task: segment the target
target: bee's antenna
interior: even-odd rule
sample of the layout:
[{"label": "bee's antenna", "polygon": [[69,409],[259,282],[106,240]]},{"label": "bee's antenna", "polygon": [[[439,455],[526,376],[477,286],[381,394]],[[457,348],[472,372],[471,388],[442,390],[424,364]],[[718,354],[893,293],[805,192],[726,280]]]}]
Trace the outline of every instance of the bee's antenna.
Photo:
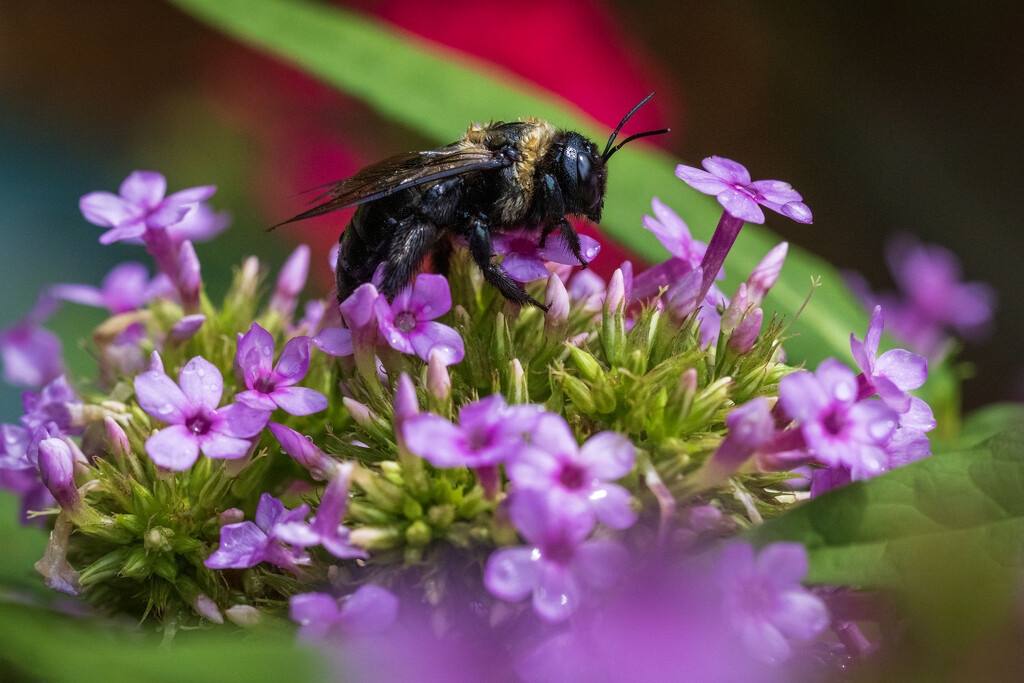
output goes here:
[{"label": "bee's antenna", "polygon": [[666,129],[662,129],[644,132],[632,135],[627,138],[610,150],[606,150],[602,157],[605,162],[619,149],[632,140],[644,137],[667,133],[671,131],[671,129],[667,128]]},{"label": "bee's antenna", "polygon": [[[609,138],[604,151],[601,156],[603,160],[606,160],[614,150],[611,150],[612,145],[618,134],[621,129],[630,118],[647,102],[656,94],[652,92],[631,109],[620,122]],[[625,141],[619,145],[620,148]]]}]

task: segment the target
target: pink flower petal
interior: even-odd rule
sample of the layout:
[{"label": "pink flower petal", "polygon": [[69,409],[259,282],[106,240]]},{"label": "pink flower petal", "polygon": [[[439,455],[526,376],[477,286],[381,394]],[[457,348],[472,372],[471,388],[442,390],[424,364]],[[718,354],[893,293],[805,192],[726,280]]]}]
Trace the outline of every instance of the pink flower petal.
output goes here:
[{"label": "pink flower petal", "polygon": [[256,409],[240,403],[232,403],[218,410],[217,415],[223,421],[217,429],[221,433],[233,437],[250,438],[259,435],[269,420],[271,411]]},{"label": "pink flower petal", "polygon": [[420,324],[410,335],[412,347],[418,356],[424,360],[429,360],[430,356],[433,351],[439,352],[445,366],[457,364],[464,358],[465,352],[464,343],[457,331],[446,325],[432,321]]},{"label": "pink flower petal", "polygon": [[613,431],[605,431],[592,436],[582,447],[580,451],[580,461],[587,466],[589,474],[599,479],[610,480],[618,479],[629,473],[632,469],[635,457],[635,449],[628,437]]},{"label": "pink flower petal", "polygon": [[751,183],[751,177],[747,169],[741,164],[730,159],[717,156],[712,156],[702,160],[702,165],[707,171],[726,182],[730,184],[734,184],[747,185]]},{"label": "pink flower petal", "polygon": [[163,200],[166,190],[166,179],[162,174],[152,171],[133,171],[122,183],[119,189],[120,196],[135,205],[150,209],[154,208]]},{"label": "pink flower petal", "polygon": [[532,559],[532,549],[525,547],[513,547],[494,551],[487,560],[484,577],[484,582],[488,590],[497,597],[510,601],[518,601],[531,593],[537,580],[538,566]]},{"label": "pink flower petal", "polygon": [[84,195],[79,202],[79,207],[85,218],[89,222],[102,227],[115,227],[128,222],[138,217],[141,213],[138,208],[120,197],[109,192],[99,191]]},{"label": "pink flower petal", "polygon": [[216,459],[237,459],[246,456],[253,444],[247,439],[233,437],[211,431],[201,439],[201,450],[206,457]]},{"label": "pink flower petal", "polygon": [[539,569],[539,575],[533,594],[533,606],[538,615],[551,622],[559,622],[567,618],[578,608],[582,591],[576,578],[568,568],[563,565],[550,562],[544,562]]},{"label": "pink flower petal", "polygon": [[450,310],[452,304],[449,285],[444,276],[435,274],[423,273],[418,276],[413,284],[408,310],[415,311],[419,320],[433,320]]},{"label": "pink flower petal", "polygon": [[278,406],[290,414],[298,416],[308,415],[325,410],[328,406],[328,398],[321,393],[312,389],[301,387],[283,387],[276,390],[272,395]]},{"label": "pink flower petal", "polygon": [[303,378],[308,370],[310,359],[310,337],[293,337],[287,342],[274,370],[282,384],[289,385],[296,383]]},{"label": "pink flower petal", "polygon": [[191,414],[191,405],[188,399],[175,382],[162,372],[150,370],[139,375],[133,380],[137,399],[144,412],[163,422],[180,424],[185,421],[187,414]]},{"label": "pink flower petal", "polygon": [[199,445],[195,436],[183,425],[175,424],[160,430],[148,438],[145,445],[146,451],[155,464],[161,467],[176,471],[188,470],[195,462],[199,453]]},{"label": "pink flower petal", "polygon": [[183,368],[179,375],[179,384],[183,393],[193,407],[201,406],[211,411],[215,410],[220,402],[223,392],[223,379],[218,368],[201,356],[195,356]]},{"label": "pink flower petal", "polygon": [[683,165],[678,165],[675,170],[675,174],[688,185],[694,189],[700,192],[711,195],[716,195],[730,187],[730,185],[713,175],[700,169]]},{"label": "pink flower petal", "polygon": [[730,188],[718,194],[717,198],[721,206],[732,216],[747,222],[758,224],[763,224],[765,219],[763,212],[755,200],[746,193],[739,190]]}]

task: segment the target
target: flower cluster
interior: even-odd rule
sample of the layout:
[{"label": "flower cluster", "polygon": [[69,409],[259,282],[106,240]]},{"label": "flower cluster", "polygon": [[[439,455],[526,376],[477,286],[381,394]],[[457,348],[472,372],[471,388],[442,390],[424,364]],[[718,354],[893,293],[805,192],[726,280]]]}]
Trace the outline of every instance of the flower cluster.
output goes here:
[{"label": "flower cluster", "polygon": [[[64,283],[48,290],[32,313],[0,337],[7,380],[28,384],[21,421],[1,426],[0,484],[20,495],[25,513],[54,524],[49,546],[38,566],[50,586],[120,611],[171,624],[229,619],[242,626],[290,614],[305,639],[350,638],[398,627],[409,604],[431,604],[431,623],[460,623],[451,610],[473,603],[490,628],[536,626],[552,637],[521,662],[557,647],[590,648],[570,615],[622,610],[622,587],[666,558],[697,555],[793,503],[784,481],[797,466],[814,465],[814,494],[928,455],[927,431],[936,424],[926,403],[908,393],[926,381],[925,359],[900,349],[879,354],[883,315],[876,309],[864,339],[850,341],[859,376],[833,358],[812,373],[787,366],[780,346],[785,327],[761,308],[785,261],[787,244],[779,244],[728,297],[717,286],[727,253],[744,222],[764,222],[763,206],[806,224],[811,217],[799,194],[780,181],[754,181],[740,164],[713,156],[701,170],[680,166],[676,174],[694,188],[717,196],[725,211],[708,246],[694,240],[682,219],[656,198],[642,222],[667,248],[668,259],[638,273],[625,261],[607,282],[578,266],[564,242],[525,228],[494,236],[505,270],[548,307],[517,309],[482,281],[469,254],[455,248],[447,274],[421,273],[390,301],[368,282],[337,306],[311,299],[296,318],[311,256],[302,246],[287,260],[265,305],[259,303],[260,266],[253,258],[243,265],[219,306],[207,295],[192,242],[222,230],[225,220],[206,206],[212,186],[167,195],[162,175],[134,172],[115,194],[92,192],[80,201],[84,218],[107,229],[100,240],[142,242],[158,266],[154,279],[137,263],[118,265],[99,288]],[[759,551],[738,543],[725,547],[709,581],[724,639],[747,648],[752,662],[779,662],[829,626],[826,603],[798,584],[808,569],[803,546],[781,544]],[[59,342],[41,326],[59,301],[104,307],[112,316],[95,335],[100,369],[95,385],[79,394],[63,377]],[[592,259],[599,245],[583,238],[582,253]]]}]

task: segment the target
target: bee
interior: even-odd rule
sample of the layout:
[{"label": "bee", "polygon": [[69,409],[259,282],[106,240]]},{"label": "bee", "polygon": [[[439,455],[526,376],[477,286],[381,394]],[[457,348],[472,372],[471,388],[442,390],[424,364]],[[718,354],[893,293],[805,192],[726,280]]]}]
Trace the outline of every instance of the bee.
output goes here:
[{"label": "bee", "polygon": [[623,145],[638,138],[670,132],[668,128],[635,134],[612,146],[621,128],[655,93],[651,93],[626,114],[600,153],[595,144],[577,132],[557,129],[547,121],[534,118],[471,125],[461,139],[438,149],[400,154],[364,168],[353,176],[333,184],[316,200],[327,200],[275,227],[348,207],[359,206],[341,236],[336,268],[337,296],[341,302],[360,285],[370,281],[378,267],[383,264],[379,289],[389,300],[410,283],[429,255],[436,271],[446,275],[454,237],[462,237],[485,280],[513,303],[548,308],[531,297],[494,259],[492,235],[524,225],[536,230],[539,247],[557,230],[583,268],[588,265],[581,253],[580,238],[566,216],[575,215],[600,223],[607,181],[607,162]]}]

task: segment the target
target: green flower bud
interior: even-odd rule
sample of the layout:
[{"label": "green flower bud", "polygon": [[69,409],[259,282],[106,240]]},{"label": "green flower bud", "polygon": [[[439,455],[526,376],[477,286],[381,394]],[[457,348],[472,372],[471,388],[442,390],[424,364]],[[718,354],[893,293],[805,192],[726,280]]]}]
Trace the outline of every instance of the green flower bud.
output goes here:
[{"label": "green flower bud", "polygon": [[595,403],[593,395],[589,387],[580,380],[570,375],[566,374],[561,377],[561,385],[566,396],[578,407],[580,411],[586,414],[593,414],[597,412],[597,407]]},{"label": "green flower bud", "polygon": [[174,583],[178,575],[178,565],[173,556],[165,553],[160,553],[154,557],[152,564],[152,572],[168,581]]},{"label": "green flower bud", "polygon": [[603,377],[604,373],[598,360],[590,353],[576,346],[567,343],[565,346],[569,350],[570,356],[574,364],[582,376],[586,379],[593,382]]},{"label": "green flower bud", "polygon": [[427,512],[427,520],[433,527],[440,528],[444,528],[449,526],[455,521],[456,512],[454,506],[446,503],[441,505],[435,505],[429,508]]},{"label": "green flower bud", "polygon": [[607,414],[615,411],[617,403],[617,399],[614,387],[608,382],[595,383],[591,388],[591,391],[596,409],[600,413]]},{"label": "green flower bud", "polygon": [[352,530],[348,540],[353,544],[368,551],[378,551],[397,547],[401,545],[404,539],[403,535],[396,529],[392,527],[363,527]]},{"label": "green flower bud", "polygon": [[422,520],[417,520],[410,525],[406,530],[405,535],[406,541],[409,545],[422,548],[428,544],[433,539],[432,531],[429,525]]},{"label": "green flower bud", "polygon": [[172,540],[175,534],[174,530],[166,527],[158,526],[154,526],[144,533],[144,547],[147,551],[166,552],[172,549]]},{"label": "green flower bud", "polygon": [[79,583],[84,586],[104,581],[118,575],[125,560],[131,551],[130,547],[120,547],[103,556],[82,570],[79,576]]},{"label": "green flower bud", "polygon": [[134,545],[131,548],[122,565],[119,573],[123,576],[140,580],[149,576],[152,571],[152,566],[148,556],[147,549],[142,545]]},{"label": "green flower bud", "polygon": [[407,498],[403,508],[403,512],[405,517],[411,520],[418,520],[422,518],[424,513],[423,506],[416,500],[412,498]]}]

